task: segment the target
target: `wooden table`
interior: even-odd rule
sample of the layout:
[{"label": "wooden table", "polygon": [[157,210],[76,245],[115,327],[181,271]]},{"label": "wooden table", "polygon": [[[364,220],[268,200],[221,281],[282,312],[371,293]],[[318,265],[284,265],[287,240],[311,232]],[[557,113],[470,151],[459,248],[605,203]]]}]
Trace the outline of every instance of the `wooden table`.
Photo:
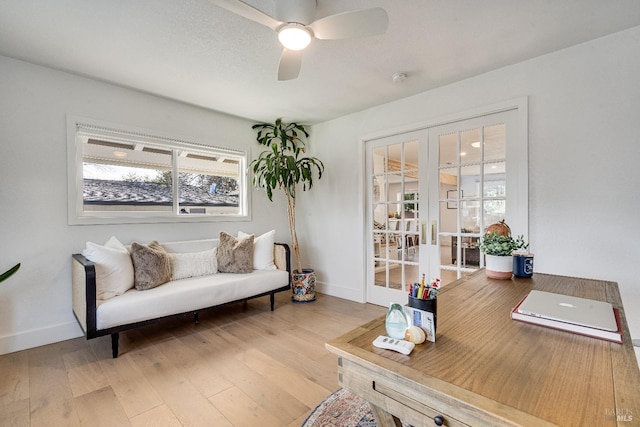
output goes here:
[{"label": "wooden table", "polygon": [[[418,345],[409,356],[371,346],[377,335],[385,335],[384,317],[372,321],[326,344],[327,349],[339,356],[339,384],[370,402],[379,427],[400,425],[398,418],[416,427],[434,425],[434,418],[440,416],[445,425],[494,426],[601,426],[640,426],[640,375],[617,285],[612,282],[548,275],[536,273],[531,279],[494,280],[486,278],[484,270],[447,285],[438,296],[438,325],[436,342]],[[624,344],[619,344],[515,321],[510,318],[510,311],[532,288],[610,302],[620,309]]]}]

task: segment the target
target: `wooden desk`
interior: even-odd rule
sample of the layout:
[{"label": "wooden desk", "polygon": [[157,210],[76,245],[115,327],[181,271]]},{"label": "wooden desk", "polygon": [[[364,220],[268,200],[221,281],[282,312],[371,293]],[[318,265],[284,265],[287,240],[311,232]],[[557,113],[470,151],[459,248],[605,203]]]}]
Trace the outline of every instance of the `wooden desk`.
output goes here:
[{"label": "wooden desk", "polygon": [[[339,384],[371,402],[379,427],[399,425],[395,416],[414,426],[432,426],[437,415],[443,416],[446,425],[493,426],[598,426],[603,425],[640,426],[640,374],[616,283],[535,273],[532,279],[493,280],[487,278],[481,269],[473,275],[447,285],[438,297],[438,327],[436,343],[419,344],[409,356],[373,347],[371,342],[379,335],[385,335],[384,317],[372,321],[326,344],[327,349],[339,356]],[[510,311],[531,289],[536,289],[607,301],[620,309],[623,326],[623,345],[510,320]]]}]

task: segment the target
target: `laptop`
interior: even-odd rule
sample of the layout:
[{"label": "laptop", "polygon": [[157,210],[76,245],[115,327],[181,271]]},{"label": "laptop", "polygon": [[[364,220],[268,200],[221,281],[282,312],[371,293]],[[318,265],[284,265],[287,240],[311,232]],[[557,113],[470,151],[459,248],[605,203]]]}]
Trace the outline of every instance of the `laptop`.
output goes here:
[{"label": "laptop", "polygon": [[573,324],[609,331],[617,331],[618,329],[613,307],[610,303],[565,295],[535,290],[532,290],[517,309],[517,313]]}]

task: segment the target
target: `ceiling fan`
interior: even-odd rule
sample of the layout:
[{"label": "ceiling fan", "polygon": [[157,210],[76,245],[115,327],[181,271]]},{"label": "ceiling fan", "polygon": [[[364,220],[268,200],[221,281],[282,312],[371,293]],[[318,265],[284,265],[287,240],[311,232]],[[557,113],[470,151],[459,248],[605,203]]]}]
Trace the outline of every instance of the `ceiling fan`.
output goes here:
[{"label": "ceiling fan", "polygon": [[278,70],[278,81],[296,79],[300,73],[302,51],[310,43],[312,38],[321,39],[344,39],[377,35],[385,33],[388,25],[388,16],[385,10],[379,7],[340,13],[316,19],[316,0],[276,0],[276,14],[279,19],[272,17],[248,4],[238,0],[209,0],[214,4],[241,16],[266,26],[277,32],[278,38],[284,47],[280,60]]}]

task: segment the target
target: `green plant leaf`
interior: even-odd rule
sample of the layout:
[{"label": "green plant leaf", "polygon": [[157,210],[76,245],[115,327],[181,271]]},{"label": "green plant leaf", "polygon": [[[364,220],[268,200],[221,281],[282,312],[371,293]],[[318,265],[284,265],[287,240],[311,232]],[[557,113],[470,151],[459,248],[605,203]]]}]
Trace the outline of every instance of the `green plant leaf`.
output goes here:
[{"label": "green plant leaf", "polygon": [[11,276],[18,271],[21,265],[22,264],[18,263],[10,269],[0,275],[0,282],[2,282],[7,279]]}]

